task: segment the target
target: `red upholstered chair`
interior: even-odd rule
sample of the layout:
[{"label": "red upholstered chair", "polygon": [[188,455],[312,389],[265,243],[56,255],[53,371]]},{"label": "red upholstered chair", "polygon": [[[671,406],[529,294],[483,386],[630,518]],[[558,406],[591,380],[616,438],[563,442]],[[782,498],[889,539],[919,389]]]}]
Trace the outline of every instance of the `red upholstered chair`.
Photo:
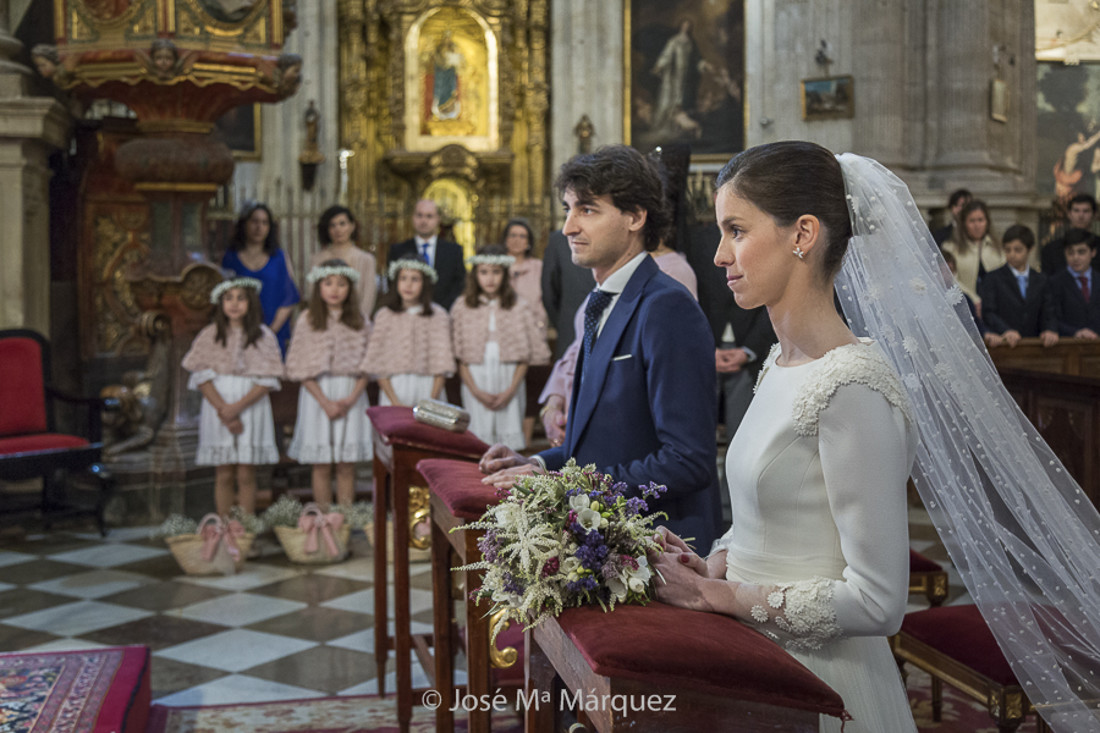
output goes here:
[{"label": "red upholstered chair", "polygon": [[[398,723],[402,732],[409,729],[415,692],[411,682],[411,655],[414,648],[426,671],[433,669],[428,639],[414,638],[410,632],[409,546],[426,549],[430,541],[429,492],[416,466],[422,459],[447,458],[476,463],[489,446],[469,432],[455,433],[417,421],[409,407],[381,406],[367,409],[374,428],[374,578],[386,578],[387,569],[386,525],[391,516],[393,521],[394,625],[393,637],[388,632],[387,583],[375,582],[374,589],[375,660],[377,666],[379,694],[384,694],[385,668],[389,650],[395,651]],[[421,527],[423,535],[416,534]]]},{"label": "red upholstered chair", "polygon": [[[482,530],[456,530],[462,525],[481,517],[487,508],[498,501],[495,489],[481,483],[482,475],[476,464],[453,460],[433,459],[419,462],[416,469],[426,480],[431,493],[432,536],[431,540],[434,650],[434,682],[443,699],[436,711],[436,731],[454,730],[454,715],[451,710],[454,687],[454,658],[461,642],[467,661],[467,693],[479,699],[494,694],[497,689],[518,689],[524,687],[523,630],[514,625],[498,635],[495,646],[488,643],[493,622],[487,615],[490,605],[471,598],[470,592],[482,584],[483,570],[452,572],[452,566],[477,563],[483,558],[477,544],[483,534]],[[485,733],[491,726],[491,710],[473,709],[468,711],[467,733]],[[464,633],[456,634],[452,591],[456,585],[464,589],[465,619]]]},{"label": "red upholstered chair", "polygon": [[941,565],[910,548],[910,571],[909,594],[921,594],[926,596],[932,607],[941,606],[948,594],[948,575]]},{"label": "red upholstered chair", "polygon": [[596,607],[573,608],[527,632],[527,699],[542,701],[526,708],[526,733],[544,733],[561,730],[562,701],[575,701],[581,692],[581,707],[592,728],[601,733],[667,731],[777,731],[817,733],[821,714],[850,720],[839,695],[778,645],[731,617],[687,610],[652,601],[648,606],[620,605],[609,614]]},{"label": "red upholstered chair", "polygon": [[[108,474],[98,463],[101,456],[101,410],[114,406],[112,402],[93,398],[79,398],[60,393],[49,386],[51,370],[49,342],[38,333],[27,329],[0,330],[0,482],[43,478],[44,488],[38,506],[47,525],[57,517],[81,513],[95,513],[102,534],[106,533],[102,510],[112,483]],[[64,477],[66,472],[89,469],[98,486],[98,497],[94,508],[82,508],[66,503]],[[87,430],[82,436],[56,432],[53,399],[84,406],[88,411]],[[4,515],[10,516],[13,509],[11,496],[4,497]]]},{"label": "red upholstered chair", "polygon": [[[906,614],[900,633],[890,639],[895,657],[904,672],[904,664],[908,662],[929,673],[932,679],[931,695],[934,721],[940,721],[942,712],[942,684],[946,683],[986,705],[1001,733],[1010,733],[1018,728],[1028,714],[1034,711],[977,607],[972,604],[934,608]],[[1050,730],[1041,718],[1037,716],[1037,730],[1041,732]]]}]

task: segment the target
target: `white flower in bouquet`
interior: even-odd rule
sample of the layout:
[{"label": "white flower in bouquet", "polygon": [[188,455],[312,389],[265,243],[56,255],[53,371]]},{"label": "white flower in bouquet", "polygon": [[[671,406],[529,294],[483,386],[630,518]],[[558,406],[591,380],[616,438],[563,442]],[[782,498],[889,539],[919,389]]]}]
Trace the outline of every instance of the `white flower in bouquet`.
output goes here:
[{"label": "white flower in bouquet", "polygon": [[520,477],[513,489],[501,493],[501,502],[488,508],[482,518],[461,528],[485,531],[478,544],[484,560],[461,568],[485,570],[483,584],[474,593],[493,602],[492,613],[506,611],[493,631],[494,636],[511,620],[519,621],[529,628],[569,607],[597,603],[607,611],[620,602],[645,603],[652,595],[652,574],[645,557],[648,552],[661,550],[654,537],[654,515],[647,515],[646,499],[658,497],[666,488],[652,484],[634,489],[596,471],[594,466],[580,467],[572,460],[560,471]]}]

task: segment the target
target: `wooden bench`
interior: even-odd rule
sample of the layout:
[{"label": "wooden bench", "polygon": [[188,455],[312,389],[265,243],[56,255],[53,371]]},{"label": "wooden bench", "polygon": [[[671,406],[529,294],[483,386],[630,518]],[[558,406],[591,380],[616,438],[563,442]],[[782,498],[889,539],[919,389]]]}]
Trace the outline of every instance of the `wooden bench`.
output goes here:
[{"label": "wooden bench", "polygon": [[[460,646],[464,648],[467,665],[466,693],[478,699],[487,699],[497,688],[516,690],[524,684],[521,646],[523,633],[514,627],[498,636],[497,645],[490,645],[491,620],[487,616],[489,605],[472,598],[471,591],[481,586],[483,571],[452,571],[452,557],[461,565],[476,563],[483,559],[478,544],[483,534],[482,530],[456,530],[459,526],[480,518],[488,507],[498,501],[495,489],[480,482],[483,475],[475,464],[451,460],[434,460],[420,461],[416,466],[431,490],[432,542],[432,575],[435,682],[442,701],[436,712],[437,731],[453,731],[454,658]],[[484,733],[490,730],[491,709],[468,709],[467,733]],[[453,590],[461,587],[465,613],[465,633],[461,645],[455,626]]]},{"label": "wooden bench", "polygon": [[[415,691],[412,686],[411,657],[414,641],[410,631],[409,552],[410,545],[426,549],[430,541],[429,492],[416,468],[418,461],[434,458],[446,458],[477,462],[489,446],[469,432],[455,433],[416,421],[410,407],[383,406],[367,409],[374,428],[373,480],[374,484],[374,598],[375,658],[377,669],[379,695],[385,695],[385,668],[390,649],[395,652],[398,723],[402,732],[409,729]],[[388,629],[387,586],[387,523],[393,520],[394,634],[390,637]],[[426,671],[435,668],[428,648],[432,640],[421,638],[416,641],[418,655]],[[423,523],[425,531],[422,536],[414,536],[413,528]]]}]

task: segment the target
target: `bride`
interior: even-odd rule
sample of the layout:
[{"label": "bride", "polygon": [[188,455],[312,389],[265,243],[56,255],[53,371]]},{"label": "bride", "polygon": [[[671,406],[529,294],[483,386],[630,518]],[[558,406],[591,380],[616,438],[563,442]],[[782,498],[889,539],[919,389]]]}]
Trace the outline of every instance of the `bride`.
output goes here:
[{"label": "bride", "polygon": [[[1100,517],[1016,407],[984,353],[965,306],[904,183],[875,161],[848,154],[837,156],[810,142],[779,142],[748,149],[729,162],[717,178],[716,214],[722,234],[715,258],[741,308],[766,305],[779,342],[760,372],[756,396],[730,446],[726,465],[734,516],[732,527],[704,560],[671,532],[663,535],[667,551],[652,560],[661,577],[656,596],[669,604],[735,616],[774,639],[840,693],[852,718],[845,732],[915,731],[906,695],[886,638],[899,629],[906,606],[908,569],[906,481],[911,473],[953,560],[1033,703],[1056,731],[1099,731],[1100,595],[1098,588]],[[823,716],[821,731],[841,730],[841,721]],[[834,308],[834,293],[841,301],[848,324]]]}]

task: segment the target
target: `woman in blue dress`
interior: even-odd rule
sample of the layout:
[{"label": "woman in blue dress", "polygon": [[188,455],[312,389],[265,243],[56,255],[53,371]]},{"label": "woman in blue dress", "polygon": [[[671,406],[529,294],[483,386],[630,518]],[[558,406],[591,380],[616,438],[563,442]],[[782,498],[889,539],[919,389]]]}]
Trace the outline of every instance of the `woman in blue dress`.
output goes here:
[{"label": "woman in blue dress", "polygon": [[300,295],[294,281],[289,259],[278,243],[278,227],[268,207],[262,203],[251,203],[246,205],[237,221],[234,233],[221,263],[223,269],[231,271],[238,277],[251,277],[260,280],[263,285],[260,294],[264,323],[275,332],[284,356],[290,336],[290,318],[295,306],[300,300]]}]

